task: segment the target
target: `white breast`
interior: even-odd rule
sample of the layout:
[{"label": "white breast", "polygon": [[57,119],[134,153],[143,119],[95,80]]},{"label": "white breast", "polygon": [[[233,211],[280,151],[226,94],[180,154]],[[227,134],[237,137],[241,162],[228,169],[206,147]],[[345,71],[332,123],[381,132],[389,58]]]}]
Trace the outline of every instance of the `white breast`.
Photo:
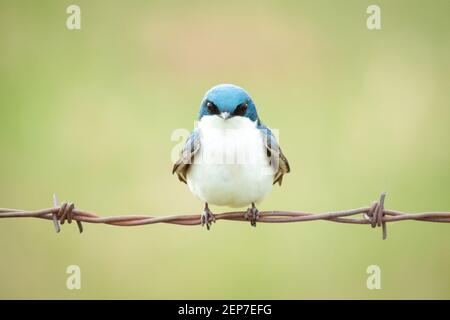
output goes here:
[{"label": "white breast", "polygon": [[262,133],[256,128],[256,123],[245,117],[235,117],[225,120],[217,116],[205,116],[198,122],[198,128],[200,132],[200,149],[187,173],[187,183],[192,193],[202,200],[211,204],[238,207],[247,206],[253,202],[257,203],[263,199],[271,189],[274,172],[268,161]]}]

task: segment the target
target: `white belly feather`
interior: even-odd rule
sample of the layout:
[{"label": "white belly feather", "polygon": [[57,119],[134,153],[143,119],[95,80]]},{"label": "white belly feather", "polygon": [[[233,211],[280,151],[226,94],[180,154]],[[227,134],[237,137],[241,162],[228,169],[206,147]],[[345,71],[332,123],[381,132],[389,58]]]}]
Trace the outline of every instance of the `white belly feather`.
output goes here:
[{"label": "white belly feather", "polygon": [[253,202],[257,203],[265,197],[272,188],[274,170],[270,165],[267,156],[262,133],[256,128],[256,123],[247,118],[241,117],[235,117],[225,120],[215,116],[204,116],[198,124],[200,132],[200,149],[187,173],[187,183],[192,193],[202,200],[211,204],[238,207],[247,206]]}]

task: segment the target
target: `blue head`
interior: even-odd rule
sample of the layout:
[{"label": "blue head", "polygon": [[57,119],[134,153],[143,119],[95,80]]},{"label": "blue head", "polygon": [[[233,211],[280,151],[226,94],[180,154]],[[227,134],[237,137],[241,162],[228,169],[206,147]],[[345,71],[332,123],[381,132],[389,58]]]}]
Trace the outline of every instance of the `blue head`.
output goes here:
[{"label": "blue head", "polygon": [[225,120],[237,116],[246,117],[253,121],[259,120],[258,119],[256,108],[251,98],[245,90],[235,85],[229,84],[222,84],[215,86],[208,91],[202,101],[199,114],[199,120],[206,115],[215,115],[221,117]]}]

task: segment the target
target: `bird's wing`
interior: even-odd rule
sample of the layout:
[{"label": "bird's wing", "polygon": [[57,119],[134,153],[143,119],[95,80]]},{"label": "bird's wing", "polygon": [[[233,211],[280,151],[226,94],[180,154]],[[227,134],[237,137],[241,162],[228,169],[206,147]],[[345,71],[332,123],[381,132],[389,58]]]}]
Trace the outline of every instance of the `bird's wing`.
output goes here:
[{"label": "bird's wing", "polygon": [[181,182],[187,183],[186,176],[187,171],[189,167],[193,162],[194,156],[200,148],[200,139],[198,130],[191,131],[191,133],[186,142],[182,151],[181,152],[179,160],[175,163],[173,167],[172,174],[176,172],[178,177]]},{"label": "bird's wing", "polygon": [[289,163],[287,159],[282,152],[275,137],[269,128],[262,124],[260,124],[258,128],[259,128],[263,135],[264,139],[264,143],[266,147],[267,156],[271,165],[275,170],[273,184],[277,183],[281,186],[283,175],[290,172],[290,168]]}]

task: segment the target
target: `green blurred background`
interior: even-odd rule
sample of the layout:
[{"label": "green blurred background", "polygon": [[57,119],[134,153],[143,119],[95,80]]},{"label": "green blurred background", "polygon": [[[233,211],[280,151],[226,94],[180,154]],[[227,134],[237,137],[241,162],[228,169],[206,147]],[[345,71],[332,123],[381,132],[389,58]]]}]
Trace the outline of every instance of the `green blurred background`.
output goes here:
[{"label": "green blurred background", "polygon": [[[247,89],[255,100],[263,122],[279,130],[281,145],[293,168],[280,189],[276,186],[259,208],[321,212],[369,205],[383,190],[388,192],[386,207],[405,211],[450,210],[450,184],[449,1],[375,1],[381,8],[382,30],[370,32],[366,27],[366,8],[374,1],[159,1],[128,1],[120,4],[109,1],[0,1],[0,207],[31,209],[50,207],[53,191],[63,200],[74,201],[77,207],[104,215],[139,213],[158,215],[201,212],[202,205],[171,172],[172,131],[178,128],[192,129],[203,92],[217,83],[235,83]],[[85,224],[85,233],[79,235],[75,225],[64,225],[61,234],[55,234],[51,221],[28,219],[4,219],[0,221],[0,298],[266,298],[287,299],[320,298],[450,298],[450,224],[407,222],[390,223],[388,240],[381,241],[381,231],[366,226],[337,224],[323,221],[289,224],[259,224],[256,230],[246,223],[220,221],[208,232],[201,228],[160,224],[130,228]],[[66,7],[74,2],[82,8],[82,30],[66,30]],[[72,264],[81,266],[82,290],[67,290],[65,268]],[[382,290],[366,289],[366,268],[373,264],[382,267]],[[227,208],[212,207],[217,213]]]}]

